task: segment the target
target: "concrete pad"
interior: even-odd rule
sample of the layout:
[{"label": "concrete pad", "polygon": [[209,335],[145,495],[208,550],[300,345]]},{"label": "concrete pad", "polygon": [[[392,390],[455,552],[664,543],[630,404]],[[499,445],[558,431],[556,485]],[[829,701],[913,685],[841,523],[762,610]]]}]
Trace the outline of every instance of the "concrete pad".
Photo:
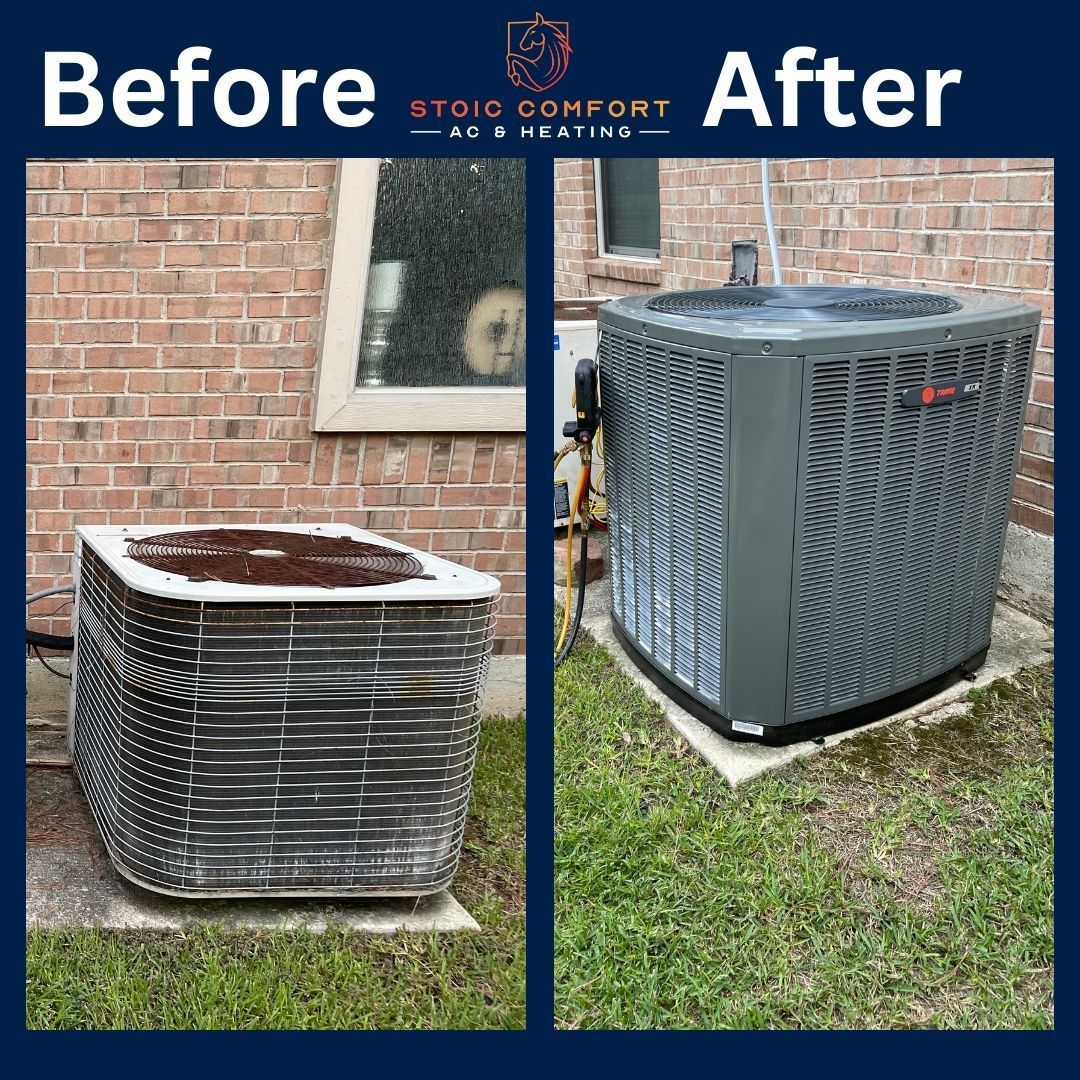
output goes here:
[{"label": "concrete pad", "polygon": [[[28,768],[27,775],[26,928],[95,927],[110,929],[176,931],[192,925],[218,924],[229,928],[276,929],[306,928],[317,933],[335,926],[362,933],[385,935],[400,932],[445,932],[480,929],[469,913],[446,891],[428,897],[387,900],[181,900],[146,891],[120,877],[111,865],[85,799],[70,768]],[[29,732],[27,758],[66,758],[62,733],[54,731]]]},{"label": "concrete pad", "polygon": [[[68,706],[69,681],[50,673],[38,659],[26,658],[26,714],[28,727],[43,726],[48,727],[55,726],[59,723],[65,724]],[[65,656],[52,656],[47,659],[50,666],[66,675],[70,669],[70,658]]]},{"label": "concrete pad", "polygon": [[1050,624],[1054,622],[1054,539],[1010,522],[1007,529],[998,594],[1012,606]]},{"label": "concrete pad", "polygon": [[515,717],[525,711],[526,703],[525,655],[493,655],[491,660],[482,711],[484,716],[500,715],[510,717]]},{"label": "concrete pad", "polygon": [[[610,580],[609,576],[587,587],[582,625],[640,687],[649,698],[661,706],[669,723],[734,787],[797,758],[806,757],[871,728],[898,721],[915,719],[928,723],[965,710],[968,692],[974,687],[982,687],[1021,668],[1049,661],[1052,649],[1052,632],[1045,624],[1000,602],[995,609],[990,652],[974,683],[963,680],[916,705],[876,722],[825,738],[823,746],[807,741],[780,748],[728,741],[679,706],[637,669],[615,638],[610,619]],[[561,591],[556,588],[556,598],[562,601]]]}]

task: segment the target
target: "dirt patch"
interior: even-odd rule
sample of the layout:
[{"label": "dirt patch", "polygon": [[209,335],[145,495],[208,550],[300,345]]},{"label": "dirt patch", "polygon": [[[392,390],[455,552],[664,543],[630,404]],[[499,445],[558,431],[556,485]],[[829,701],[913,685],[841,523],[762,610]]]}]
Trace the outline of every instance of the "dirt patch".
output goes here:
[{"label": "dirt patch", "polygon": [[92,848],[94,835],[87,805],[70,771],[36,768],[27,769],[26,842],[29,846],[46,847],[59,847],[72,846]]},{"label": "dirt patch", "polygon": [[525,884],[522,876],[505,864],[521,838],[494,837],[470,819],[466,826],[462,849],[461,863],[454,882],[454,891],[459,901],[468,908],[479,904],[486,892],[494,892],[498,897],[507,915],[514,915],[525,908]]},{"label": "dirt patch", "polygon": [[992,700],[973,694],[969,709],[935,722],[908,721],[871,730],[846,742],[832,755],[822,755],[810,762],[803,777],[821,785],[821,798],[809,808],[805,818],[816,840],[835,856],[844,886],[860,901],[875,908],[890,900],[926,915],[932,915],[946,893],[940,862],[954,840],[957,817],[973,830],[988,823],[993,807],[980,790],[979,781],[999,775],[1022,760],[1048,753],[1051,745],[1043,721],[1053,708],[1050,668],[1024,671],[995,685]]},{"label": "dirt patch", "polygon": [[912,826],[905,827],[885,844],[870,825],[870,819],[859,821],[857,815],[833,812],[826,815],[807,815],[820,843],[835,856],[841,880],[849,893],[867,907],[878,908],[886,898],[930,917],[935,911],[946,890],[938,863],[940,848],[920,830]]}]

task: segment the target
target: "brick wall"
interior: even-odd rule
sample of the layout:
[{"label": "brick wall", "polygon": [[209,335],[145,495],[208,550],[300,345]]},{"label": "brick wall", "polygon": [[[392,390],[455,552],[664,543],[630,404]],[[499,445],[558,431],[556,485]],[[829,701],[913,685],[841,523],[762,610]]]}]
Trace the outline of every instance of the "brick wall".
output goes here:
[{"label": "brick wall", "polygon": [[[107,161],[34,161],[27,164],[27,589],[31,591],[70,580],[74,525],[83,523],[156,524],[348,522],[497,575],[504,585],[496,650],[524,651],[524,442],[520,434],[312,434],[309,422],[327,258],[333,160],[219,161],[111,160]],[[63,634],[67,621],[59,617],[34,624]]]},{"label": "brick wall", "polygon": [[[1049,159],[773,159],[769,179],[785,283],[912,283],[958,290],[971,289],[1011,294],[1042,308],[1043,320],[1011,519],[1042,533],[1053,534],[1053,164]],[[763,284],[772,280],[762,207],[759,163],[744,159],[660,159],[661,259],[633,260],[600,257],[597,250],[593,161],[565,158],[555,162],[555,291],[557,297],[693,288],[722,283],[729,275],[732,239],[758,238]]]}]

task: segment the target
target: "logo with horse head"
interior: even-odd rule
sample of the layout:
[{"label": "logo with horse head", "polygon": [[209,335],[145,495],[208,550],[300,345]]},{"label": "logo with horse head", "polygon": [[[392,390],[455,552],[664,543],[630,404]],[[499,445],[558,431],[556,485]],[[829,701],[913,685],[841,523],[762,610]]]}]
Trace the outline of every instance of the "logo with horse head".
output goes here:
[{"label": "logo with horse head", "polygon": [[508,22],[507,75],[513,85],[537,92],[545,91],[556,84],[566,73],[571,52],[569,41],[569,23],[548,21],[537,11],[532,22]]}]

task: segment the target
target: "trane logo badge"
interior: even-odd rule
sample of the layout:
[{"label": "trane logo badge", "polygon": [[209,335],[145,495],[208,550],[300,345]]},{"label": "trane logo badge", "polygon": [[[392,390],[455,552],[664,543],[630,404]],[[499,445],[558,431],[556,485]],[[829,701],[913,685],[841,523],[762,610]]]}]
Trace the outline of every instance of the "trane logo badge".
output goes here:
[{"label": "trane logo badge", "polygon": [[981,381],[955,381],[939,382],[909,389],[902,393],[901,404],[905,407],[918,407],[949,403],[978,394],[982,389]]}]

